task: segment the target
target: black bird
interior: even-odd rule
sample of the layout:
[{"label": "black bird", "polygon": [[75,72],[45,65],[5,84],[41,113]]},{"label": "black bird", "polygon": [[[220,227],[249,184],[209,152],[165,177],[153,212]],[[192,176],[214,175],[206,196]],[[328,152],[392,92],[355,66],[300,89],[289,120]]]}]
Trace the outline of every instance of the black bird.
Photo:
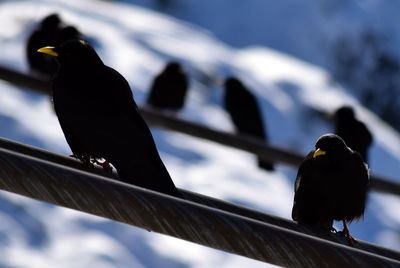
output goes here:
[{"label": "black bird", "polygon": [[162,109],[179,110],[183,108],[188,87],[188,81],[187,76],[183,70],[180,64],[176,62],[170,62],[160,74],[156,76],[151,87],[150,93],[146,103],[156,108]]},{"label": "black bird", "polygon": [[123,76],[113,69],[105,65],[92,47],[85,42],[73,40],[56,47],[44,47],[37,51],[55,56],[59,64],[59,68],[53,80],[53,96],[54,108],[67,141],[74,155],[81,159],[104,159],[114,165],[122,181],[178,197],[181,197],[159,155],[150,131],[139,112],[128,83]]},{"label": "black bird", "polygon": [[37,72],[41,73],[43,75],[53,74],[57,67],[57,63],[49,55],[41,54],[37,53],[37,50],[42,47],[48,45],[54,46],[57,33],[62,27],[60,17],[56,14],[50,14],[43,19],[39,24],[36,30],[32,32],[27,41],[26,50],[27,59],[30,69]]},{"label": "black bird", "polygon": [[76,27],[69,25],[62,28],[56,33],[54,42],[56,47],[62,44],[67,41],[74,40],[81,40],[83,37]]},{"label": "black bird", "polygon": [[317,226],[324,229],[333,230],[333,220],[342,221],[344,226],[343,233],[348,237],[350,245],[354,239],[350,236],[346,223],[362,218],[364,213],[369,183],[369,171],[367,166],[359,154],[347,147],[344,141],[338,136],[334,134],[327,134],[320,137],[315,145],[315,149],[308,154],[299,167],[295,185],[295,190],[294,203],[292,211],[292,218],[299,223],[312,226]]},{"label": "black bird", "polygon": [[54,58],[45,54],[37,53],[38,49],[44,46],[57,46],[69,40],[77,40],[82,38],[82,34],[74,27],[69,25],[65,26],[58,14],[51,14],[43,19],[36,30],[32,33],[28,39],[26,48],[27,58],[30,69],[44,76],[52,76],[57,71],[58,65]]},{"label": "black bird", "polygon": [[[224,106],[231,118],[239,134],[252,135],[267,142],[268,138],[264,127],[262,118],[259,107],[255,98],[248,89],[244,86],[240,80],[234,77],[226,78],[225,85]],[[258,163],[259,167],[268,170],[274,170],[273,164],[259,158]]]},{"label": "black bird", "polygon": [[364,123],[356,119],[352,108],[348,106],[343,106],[336,111],[334,115],[335,123],[335,134],[341,137],[350,148],[360,153],[363,158],[365,162],[368,162],[368,149],[372,143],[373,139],[372,135]]}]

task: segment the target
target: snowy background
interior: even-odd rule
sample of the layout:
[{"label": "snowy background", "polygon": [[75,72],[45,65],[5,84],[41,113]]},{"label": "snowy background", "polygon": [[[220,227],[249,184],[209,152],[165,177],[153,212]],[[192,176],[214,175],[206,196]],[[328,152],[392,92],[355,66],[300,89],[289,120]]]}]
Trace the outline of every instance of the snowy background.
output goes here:
[{"label": "snowy background", "polygon": [[[370,154],[370,165],[373,173],[387,176],[400,182],[400,136],[397,132],[360,104],[354,93],[333,80],[331,46],[344,31],[354,34],[372,25],[382,33],[391,34],[392,40],[388,46],[398,47],[399,42],[397,10],[395,1],[316,1],[210,0],[206,1],[186,0],[169,1],[174,5],[160,6],[159,1],[39,0],[34,1],[4,0],[0,3],[0,64],[28,72],[25,56],[24,45],[29,34],[40,19],[52,12],[58,12],[66,23],[75,26],[92,40],[96,49],[105,63],[121,72],[130,83],[137,103],[143,104],[153,77],[170,60],[179,60],[190,75],[191,85],[185,108],[179,116],[223,131],[233,131],[233,127],[222,107],[222,88],[214,82],[229,75],[239,76],[256,95],[261,106],[272,144],[306,154],[320,135],[332,131],[332,124],[320,116],[320,112],[330,112],[344,104],[354,105],[358,117],[366,122],[375,138]],[[12,194],[0,192],[0,267],[165,267],[170,268],[199,267],[264,267],[268,265],[255,261],[89,215],[39,202]],[[275,172],[258,170],[254,156],[244,152],[180,134],[153,129],[153,134],[162,157],[177,186],[183,188],[243,205],[286,218],[290,218],[296,169],[278,164]],[[22,90],[0,80],[0,136],[63,154],[70,153],[48,97]],[[371,192],[364,221],[350,224],[351,233],[359,239],[400,250],[400,198]]]}]

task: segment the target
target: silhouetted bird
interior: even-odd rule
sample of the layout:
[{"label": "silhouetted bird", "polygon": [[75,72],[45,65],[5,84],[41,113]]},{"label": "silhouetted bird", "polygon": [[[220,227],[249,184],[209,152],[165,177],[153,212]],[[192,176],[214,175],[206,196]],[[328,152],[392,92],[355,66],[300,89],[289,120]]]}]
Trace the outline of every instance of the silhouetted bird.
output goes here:
[{"label": "silhouetted bird", "polygon": [[58,46],[67,41],[72,40],[77,40],[82,38],[81,34],[74,26],[64,26],[57,14],[51,14],[43,19],[38,28],[32,33],[28,39],[26,50],[28,62],[31,70],[38,72],[43,75],[50,76],[54,75],[58,67],[58,65],[52,56],[40,53],[36,53],[38,49],[44,46]]},{"label": "silhouetted bird", "polygon": [[175,3],[176,5],[175,1],[167,0],[157,0],[156,3],[159,8],[163,10],[170,8],[174,6]]},{"label": "silhouetted bird", "polygon": [[[264,127],[262,118],[259,107],[255,98],[251,93],[237,78],[232,77],[225,80],[225,86],[224,106],[230,115],[234,125],[239,133],[254,136],[267,142],[268,139]],[[274,170],[273,164],[259,158],[258,163],[259,167],[268,170]]]},{"label": "silhouetted bird", "polygon": [[187,91],[188,85],[188,80],[186,75],[182,69],[179,63],[175,62],[171,62],[166,65],[164,70],[158,75],[154,79],[147,102],[149,104],[156,108],[163,109],[179,110],[183,108]]},{"label": "silhouetted bird", "polygon": [[60,66],[53,80],[53,94],[54,108],[67,141],[74,155],[82,159],[104,159],[114,165],[122,181],[175,196],[180,197],[181,195],[176,188],[158,153],[150,131],[139,112],[128,83],[121,74],[104,64],[93,48],[83,41],[69,41],[59,46],[42,48],[37,51],[55,56]]},{"label": "silhouetted bird", "polygon": [[350,149],[340,137],[334,134],[327,134],[320,137],[315,146],[316,149],[310,152],[303,161],[298,170],[295,185],[295,190],[294,203],[292,211],[292,218],[299,223],[313,226],[317,226],[329,230],[333,230],[333,220],[342,221],[344,226],[343,232],[348,237],[350,245],[354,239],[349,234],[346,223],[363,217],[369,183],[369,171],[367,166],[358,153]]},{"label": "silhouetted bird", "polygon": [[339,135],[345,142],[350,148],[360,153],[366,163],[368,160],[368,150],[371,144],[372,144],[373,138],[370,132],[365,125],[365,124],[356,119],[352,108],[348,106],[340,107],[334,114],[335,124],[335,134]]},{"label": "silhouetted bird", "polygon": [[58,31],[55,37],[55,46],[58,46],[62,44],[67,41],[76,40],[81,40],[83,37],[81,33],[75,28],[77,27],[71,26],[70,25],[62,28]]},{"label": "silhouetted bird", "polygon": [[30,69],[38,72],[45,75],[52,74],[57,67],[57,63],[48,55],[37,53],[37,50],[42,47],[48,45],[54,46],[57,33],[61,27],[61,21],[58,14],[50,14],[43,19],[36,30],[32,32],[27,41],[26,50],[27,58]]}]

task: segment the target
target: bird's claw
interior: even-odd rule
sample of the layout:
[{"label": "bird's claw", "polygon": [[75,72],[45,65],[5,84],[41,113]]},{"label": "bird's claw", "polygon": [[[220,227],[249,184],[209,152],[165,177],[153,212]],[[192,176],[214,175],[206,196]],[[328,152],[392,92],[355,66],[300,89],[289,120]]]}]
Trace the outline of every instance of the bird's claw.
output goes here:
[{"label": "bird's claw", "polygon": [[338,231],[332,226],[330,230],[330,232],[338,233]]},{"label": "bird's claw", "polygon": [[347,233],[344,231],[339,231],[341,232],[337,232],[343,234],[346,238],[349,246],[354,247],[354,243],[358,241],[352,236],[348,233]]},{"label": "bird's claw", "polygon": [[339,233],[343,233],[343,234],[347,239],[348,244],[353,247],[354,247],[354,243],[358,241],[352,236],[350,234],[349,230],[345,221],[343,221],[343,225],[344,227],[342,231]]},{"label": "bird's claw", "polygon": [[350,246],[354,247],[354,245],[357,241],[354,237],[349,234],[345,237],[347,237],[348,242]]},{"label": "bird's claw", "polygon": [[84,164],[84,166],[91,168],[95,167],[94,166],[91,160],[91,157],[87,155],[81,155],[74,154],[70,155],[70,156],[79,160]]},{"label": "bird's claw", "polygon": [[92,162],[93,164],[97,164],[103,167],[104,170],[108,173],[112,173],[113,168],[112,167],[108,161],[106,160],[102,162],[98,161],[97,159],[93,159]]},{"label": "bird's claw", "polygon": [[92,162],[91,161],[91,157],[89,156],[83,156],[80,160],[82,161],[84,165],[90,168],[94,168],[94,166]]}]

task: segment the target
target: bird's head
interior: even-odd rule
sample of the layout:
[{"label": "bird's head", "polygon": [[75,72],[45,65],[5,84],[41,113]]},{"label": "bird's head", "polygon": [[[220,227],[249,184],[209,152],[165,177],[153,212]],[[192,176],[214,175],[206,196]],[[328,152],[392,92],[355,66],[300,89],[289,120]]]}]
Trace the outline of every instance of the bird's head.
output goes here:
[{"label": "bird's head", "polygon": [[58,28],[61,22],[59,15],[55,13],[54,13],[47,16],[42,20],[41,25],[42,29],[49,30],[54,30]]},{"label": "bird's head", "polygon": [[170,62],[166,65],[165,70],[166,72],[171,73],[177,73],[182,72],[182,70],[181,65],[177,62],[173,61],[171,62]]},{"label": "bird's head", "polygon": [[326,134],[322,136],[321,136],[316,143],[315,148],[316,150],[314,151],[313,158],[316,158],[322,155],[334,155],[341,154],[347,151],[349,151],[349,149],[346,145],[343,139],[337,135],[333,134]]},{"label": "bird's head", "polygon": [[102,64],[101,60],[94,49],[86,42],[81,40],[70,40],[60,45],[55,47],[49,46],[38,49],[37,52],[47,54],[55,57],[61,66],[66,65],[70,65],[75,68],[83,67],[89,65]]},{"label": "bird's head", "polygon": [[79,38],[81,35],[79,31],[73,26],[66,26],[59,31],[57,35],[57,44],[60,44],[69,40],[74,40],[79,39]]},{"label": "bird's head", "polygon": [[352,107],[348,106],[344,106],[340,108],[334,113],[334,116],[335,120],[342,121],[346,121],[354,119],[355,117],[354,111]]},{"label": "bird's head", "polygon": [[239,79],[235,77],[228,77],[225,81],[224,85],[226,89],[242,88],[243,86],[243,85]]}]

